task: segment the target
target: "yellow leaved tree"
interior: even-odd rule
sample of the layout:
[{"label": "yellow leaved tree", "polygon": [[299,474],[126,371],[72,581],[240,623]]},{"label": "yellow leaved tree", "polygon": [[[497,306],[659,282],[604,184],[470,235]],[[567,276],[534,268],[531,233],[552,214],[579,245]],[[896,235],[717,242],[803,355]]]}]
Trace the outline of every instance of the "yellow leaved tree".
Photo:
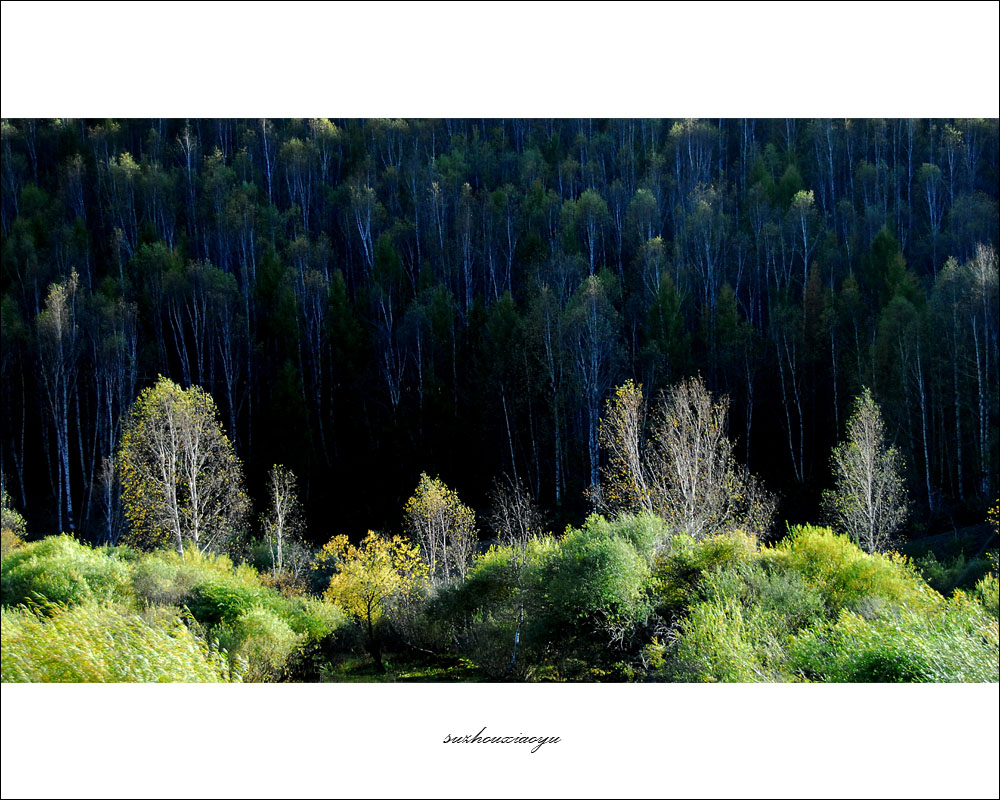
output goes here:
[{"label": "yellow leaved tree", "polygon": [[317,569],[332,563],[336,569],[324,596],[334,602],[365,628],[368,648],[378,670],[384,671],[379,624],[390,615],[394,607],[413,597],[425,583],[427,571],[420,557],[419,549],[400,536],[386,537],[370,531],[360,545],[352,545],[345,535],[336,536],[323,546],[312,566]]}]

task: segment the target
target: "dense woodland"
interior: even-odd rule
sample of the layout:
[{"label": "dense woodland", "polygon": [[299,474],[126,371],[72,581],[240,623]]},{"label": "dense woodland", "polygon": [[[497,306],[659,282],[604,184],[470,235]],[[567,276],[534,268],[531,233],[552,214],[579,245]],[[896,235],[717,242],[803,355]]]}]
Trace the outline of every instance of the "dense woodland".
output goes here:
[{"label": "dense woodland", "polygon": [[497,475],[521,481],[558,522],[580,522],[588,509],[584,492],[600,481],[599,414],[613,388],[632,377],[651,399],[680,377],[700,373],[711,390],[731,397],[730,431],[742,460],[779,493],[781,519],[815,519],[821,490],[830,484],[829,456],[856,395],[867,385],[883,407],[919,512],[910,518],[913,533],[979,520],[998,480],[997,120],[191,120],[8,120],[2,129],[2,485],[38,530],[74,532],[92,542],[116,542],[124,529],[114,467],[122,417],[140,390],[162,375],[212,393],[257,499],[271,464],[284,463],[298,475],[315,541],[331,532],[400,527],[400,509],[422,471],[441,476],[481,511]]},{"label": "dense woodland", "polygon": [[3,680],[479,680],[996,681],[998,484],[998,126],[996,120],[308,120],[15,120],[2,123]]}]

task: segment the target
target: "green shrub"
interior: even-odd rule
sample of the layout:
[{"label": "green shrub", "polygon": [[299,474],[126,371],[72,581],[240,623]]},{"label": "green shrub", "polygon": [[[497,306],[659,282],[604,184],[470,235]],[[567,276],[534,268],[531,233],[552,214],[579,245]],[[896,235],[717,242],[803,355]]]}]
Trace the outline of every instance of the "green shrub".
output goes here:
[{"label": "green shrub", "polygon": [[121,600],[129,598],[132,594],[127,565],[112,555],[81,544],[68,535],[49,537],[20,547],[7,554],[0,566],[2,604],[6,606],[41,600],[53,604],[73,604],[87,601]]},{"label": "green shrub", "polygon": [[920,610],[902,609],[893,614],[870,620],[848,609],[842,610],[837,620],[805,631],[794,639],[789,649],[791,665],[808,679],[836,682],[996,682],[1000,671],[998,623],[980,605],[959,592],[951,600],[942,600],[934,607]]},{"label": "green shrub", "polygon": [[465,581],[457,586],[451,593],[453,603],[460,605],[465,610],[484,606],[489,607],[508,605],[515,599],[518,579],[517,564],[518,552],[512,547],[494,547],[477,558]]},{"label": "green shrub", "polygon": [[235,622],[221,625],[213,631],[221,647],[229,653],[232,663],[244,669],[244,679],[250,681],[265,681],[277,679],[289,658],[304,641],[306,636],[296,633],[289,624],[274,612],[260,606],[255,606],[243,612]]},{"label": "green shrub", "polygon": [[5,527],[0,532],[0,561],[4,558],[12,551],[24,545],[24,540],[12,530]]},{"label": "green shrub", "polygon": [[746,607],[757,608],[779,625],[774,635],[790,633],[824,619],[825,605],[821,593],[795,572],[772,568],[764,561],[735,562],[726,568],[715,568],[705,574],[700,593],[706,600],[735,601]]},{"label": "green shrub", "polygon": [[259,585],[248,584],[231,575],[210,576],[206,581],[196,585],[191,592],[187,605],[195,619],[208,626],[235,622],[247,612],[261,603],[265,593]]},{"label": "green shrub", "polygon": [[866,554],[845,536],[833,533],[830,529],[810,526],[796,526],[777,546],[763,551],[762,556],[771,567],[797,573],[821,594],[831,617],[836,617],[843,608],[871,615],[902,605],[917,608],[932,607],[942,599],[920,576],[910,562],[898,554]]},{"label": "green shrub", "polygon": [[77,605],[49,610],[49,616],[27,609],[5,609],[2,613],[2,650],[0,672],[3,681],[34,682],[219,682],[227,679],[229,673],[225,658],[211,649],[188,629],[176,614],[159,614],[148,618],[120,606],[87,601]]},{"label": "green shrub", "polygon": [[649,585],[650,569],[646,558],[638,553],[634,546],[613,527],[594,523],[596,517],[591,517],[583,528],[569,532],[539,571],[543,594],[544,617],[553,631],[567,628],[600,631],[614,639],[620,639],[628,629],[644,618],[648,610],[646,591]]},{"label": "green shrub", "polygon": [[465,654],[490,677],[499,677],[505,674],[511,658],[515,631],[521,602],[528,604],[533,615],[536,604],[527,588],[533,581],[538,559],[529,555],[526,564],[521,565],[519,551],[510,547],[493,547],[487,552],[479,556],[464,582],[440,589],[429,597],[422,610],[414,614],[408,632],[429,649],[447,651],[457,644],[459,652]]},{"label": "green shrub", "polygon": [[[10,496],[5,491],[0,493],[0,531],[3,535],[3,539],[5,543],[23,542],[27,532],[27,526],[24,518],[13,506]],[[7,549],[4,553],[6,556]]]},{"label": "green shrub", "polygon": [[752,538],[737,530],[697,541],[686,535],[678,535],[673,537],[658,558],[654,570],[654,590],[657,604],[661,610],[669,615],[676,614],[701,599],[705,576],[711,572],[754,562],[758,556],[756,543]]},{"label": "green shrub", "polygon": [[263,599],[264,606],[282,618],[296,634],[300,634],[308,641],[318,641],[332,634],[346,625],[348,621],[346,614],[337,605],[321,599],[305,596],[297,596],[286,598],[271,592],[265,592]]},{"label": "green shrub", "polygon": [[196,550],[190,550],[182,556],[173,550],[160,550],[142,556],[132,567],[132,580],[137,597],[150,605],[188,605],[196,587],[213,579],[229,576],[233,570],[232,561],[225,555],[202,554]]},{"label": "green shrub", "polygon": [[931,587],[943,595],[949,595],[956,589],[969,589],[989,572],[989,564],[987,560],[980,558],[967,559],[962,552],[939,561],[933,552],[929,552],[914,561],[915,565]]},{"label": "green shrub", "polygon": [[674,553],[673,566],[676,574],[695,574],[687,579],[687,599],[691,604],[676,626],[673,644],[669,648],[655,639],[644,650],[645,661],[655,675],[683,681],[778,681],[793,678],[787,670],[783,643],[797,630],[824,619],[824,603],[820,594],[796,573],[771,568],[761,560],[753,560],[752,551],[739,547],[739,540],[724,537],[704,548],[698,543]]},{"label": "green shrub", "polygon": [[10,496],[5,491],[0,493],[0,559],[4,558],[15,549],[23,546],[27,531],[27,527],[24,517],[13,507]]},{"label": "green shrub", "polygon": [[[476,613],[471,620],[465,639],[464,650],[472,661],[487,675],[494,678],[507,676],[512,667],[512,661],[517,622],[516,614],[506,614],[498,617],[492,612],[487,610]],[[524,649],[520,649],[519,658],[512,668],[517,670],[511,677],[522,677],[525,670],[533,661]]]},{"label": "green shrub", "polygon": [[652,514],[624,515],[610,521],[599,514],[592,514],[587,519],[581,529],[588,535],[599,538],[606,538],[618,537],[626,541],[640,554],[648,558],[671,537],[671,529],[663,519]]}]

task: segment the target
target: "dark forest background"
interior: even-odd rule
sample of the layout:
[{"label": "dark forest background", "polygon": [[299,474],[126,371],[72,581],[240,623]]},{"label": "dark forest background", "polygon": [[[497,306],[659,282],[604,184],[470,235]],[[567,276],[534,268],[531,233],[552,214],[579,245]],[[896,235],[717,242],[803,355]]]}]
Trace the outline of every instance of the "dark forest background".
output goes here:
[{"label": "dark forest background", "polygon": [[312,539],[400,526],[402,507],[422,471],[438,475],[477,510],[485,509],[494,479],[504,474],[529,486],[558,528],[586,514],[585,488],[599,478],[598,417],[615,385],[634,377],[650,398],[682,376],[701,373],[711,389],[731,396],[730,433],[743,460],[781,495],[781,519],[817,519],[821,489],[830,486],[829,455],[861,386],[872,388],[905,460],[913,507],[911,536],[978,520],[998,487],[997,120],[575,120],[8,120],[2,128],[2,484],[38,534],[70,529],[93,541],[116,540],[123,526],[112,469],[122,419],[138,392],[160,374],[210,390],[245,467],[251,496],[259,497],[269,466],[282,462],[299,476]]}]

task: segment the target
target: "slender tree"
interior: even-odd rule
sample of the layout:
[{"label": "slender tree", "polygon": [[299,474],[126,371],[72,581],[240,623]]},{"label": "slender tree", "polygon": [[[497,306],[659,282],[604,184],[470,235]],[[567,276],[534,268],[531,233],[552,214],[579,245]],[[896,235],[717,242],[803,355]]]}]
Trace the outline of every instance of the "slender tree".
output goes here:
[{"label": "slender tree", "polygon": [[882,415],[869,389],[865,388],[857,399],[853,413],[847,424],[846,438],[834,448],[831,463],[836,488],[825,493],[824,498],[828,516],[835,526],[846,533],[868,553],[884,551],[890,547],[907,514],[907,503],[904,480],[902,475],[903,463],[898,451],[887,443]]}]

